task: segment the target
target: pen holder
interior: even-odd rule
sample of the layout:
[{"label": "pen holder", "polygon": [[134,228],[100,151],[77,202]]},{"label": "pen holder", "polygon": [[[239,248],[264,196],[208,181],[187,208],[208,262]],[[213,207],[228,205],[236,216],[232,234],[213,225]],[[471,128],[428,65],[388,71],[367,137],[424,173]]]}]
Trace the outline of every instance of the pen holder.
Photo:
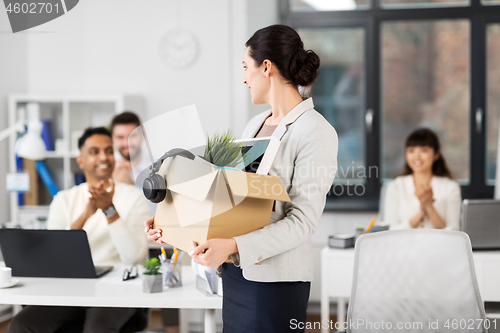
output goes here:
[{"label": "pen holder", "polygon": [[169,260],[166,261],[168,262],[163,262],[162,265],[162,269],[164,277],[164,286],[168,287],[169,288],[173,288],[182,286],[181,271],[181,262],[178,262],[174,263]]},{"label": "pen holder", "polygon": [[355,234],[355,241],[354,239],[355,243],[361,234],[362,235],[365,231],[364,227],[358,227],[357,229],[356,227]]}]

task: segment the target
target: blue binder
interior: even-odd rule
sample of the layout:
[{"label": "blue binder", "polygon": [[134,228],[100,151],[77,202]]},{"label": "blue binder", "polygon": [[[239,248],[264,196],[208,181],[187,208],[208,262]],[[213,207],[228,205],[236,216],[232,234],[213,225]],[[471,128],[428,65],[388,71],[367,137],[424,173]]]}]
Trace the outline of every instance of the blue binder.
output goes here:
[{"label": "blue binder", "polygon": [[35,165],[38,173],[43,182],[47,188],[52,197],[56,195],[59,190],[57,186],[48,169],[43,161],[37,161]]}]

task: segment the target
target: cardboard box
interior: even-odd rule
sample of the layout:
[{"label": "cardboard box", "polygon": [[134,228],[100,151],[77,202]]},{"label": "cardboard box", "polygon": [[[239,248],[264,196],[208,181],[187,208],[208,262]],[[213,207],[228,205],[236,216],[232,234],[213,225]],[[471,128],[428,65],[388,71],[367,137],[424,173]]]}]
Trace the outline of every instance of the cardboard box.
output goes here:
[{"label": "cardboard box", "polygon": [[191,251],[191,241],[195,241],[200,244],[211,238],[229,238],[245,234],[269,225],[273,206],[275,200],[290,202],[289,197],[279,178],[274,176],[250,173],[223,168],[219,168],[201,159],[190,160],[182,156],[177,156],[172,159],[167,159],[160,169],[159,174],[165,177],[167,182],[167,195],[165,200],[158,204],[155,217],[155,227],[163,230],[161,240],[185,251]]}]

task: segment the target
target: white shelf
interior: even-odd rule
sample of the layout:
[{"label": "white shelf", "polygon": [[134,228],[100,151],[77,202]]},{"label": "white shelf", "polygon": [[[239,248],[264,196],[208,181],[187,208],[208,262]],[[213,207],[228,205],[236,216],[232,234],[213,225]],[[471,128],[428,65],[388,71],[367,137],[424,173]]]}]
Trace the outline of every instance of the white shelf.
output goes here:
[{"label": "white shelf", "polygon": [[87,94],[84,95],[80,94],[53,94],[12,94],[8,97],[15,100],[18,102],[29,102],[52,103],[62,103],[66,102],[73,103],[87,103],[110,102],[120,104],[121,110],[118,112],[122,112],[124,99],[124,96],[120,94],[97,94],[93,95]]},{"label": "white shelf", "polygon": [[79,157],[79,152],[73,152],[75,151],[67,152],[48,151],[47,150],[45,158],[46,157],[48,159],[53,159],[69,157],[70,158],[76,158],[78,155]]},{"label": "white shelf", "polygon": [[[53,138],[64,140],[63,151],[48,151],[46,157],[47,164],[52,175],[60,190],[68,189],[74,185],[74,159],[79,155],[78,151],[71,151],[72,133],[83,130],[90,126],[107,126],[113,115],[124,111],[125,96],[121,94],[13,94],[8,96],[9,116],[10,127],[19,120],[18,107],[29,102],[40,103],[40,118],[51,120]],[[16,172],[17,168],[14,153],[14,147],[16,139],[16,134],[12,134],[10,138],[9,165],[10,172]],[[18,195],[13,192],[10,196],[11,206],[11,220],[19,221]],[[41,204],[47,204],[47,197],[42,197]],[[39,186],[44,186],[42,182]]]}]

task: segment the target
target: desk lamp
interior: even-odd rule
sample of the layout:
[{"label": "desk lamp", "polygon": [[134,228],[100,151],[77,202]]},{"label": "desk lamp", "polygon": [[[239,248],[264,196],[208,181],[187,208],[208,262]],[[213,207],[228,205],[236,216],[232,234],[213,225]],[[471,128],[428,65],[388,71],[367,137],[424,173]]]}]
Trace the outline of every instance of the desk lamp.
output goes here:
[{"label": "desk lamp", "polygon": [[[38,103],[28,103],[26,107],[28,112],[28,127],[27,132],[25,124],[26,114],[24,108],[19,110],[19,121],[10,127],[0,132],[0,142],[9,137],[17,132],[23,134],[15,141],[14,151],[18,157],[34,160],[40,160],[45,158],[46,148],[42,138],[41,133],[43,126],[40,120],[39,107]],[[12,221],[18,221],[17,202],[17,197],[11,192],[11,201],[10,208],[11,212],[10,217]]]},{"label": "desk lamp", "polygon": [[19,157],[34,160],[40,160],[45,158],[46,151],[46,147],[41,135],[43,125],[40,120],[39,111],[39,105],[35,103],[27,103],[28,119],[29,119],[27,133],[25,129],[24,117],[22,116],[18,122],[12,126],[0,132],[0,142],[15,132],[24,133],[16,142],[14,150]]}]

